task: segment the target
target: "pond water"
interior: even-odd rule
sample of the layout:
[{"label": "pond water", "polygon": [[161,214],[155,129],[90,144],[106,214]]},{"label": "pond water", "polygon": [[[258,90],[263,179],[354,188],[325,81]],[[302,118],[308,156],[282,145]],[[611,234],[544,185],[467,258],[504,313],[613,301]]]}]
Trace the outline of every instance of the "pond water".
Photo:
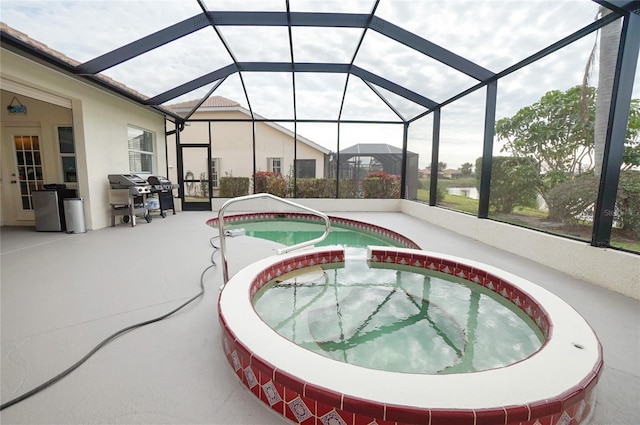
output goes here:
[{"label": "pond water", "polygon": [[479,199],[479,195],[478,190],[474,187],[451,187],[447,189],[447,193],[451,195],[462,196],[474,199]]}]

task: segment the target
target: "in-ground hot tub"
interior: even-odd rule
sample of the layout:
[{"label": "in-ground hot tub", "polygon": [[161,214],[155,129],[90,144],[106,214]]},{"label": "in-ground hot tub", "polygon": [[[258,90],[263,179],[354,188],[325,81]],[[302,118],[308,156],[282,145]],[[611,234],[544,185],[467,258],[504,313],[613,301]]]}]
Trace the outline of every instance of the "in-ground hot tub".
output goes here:
[{"label": "in-ground hot tub", "polygon": [[223,346],[232,369],[253,394],[274,411],[295,422],[307,424],[407,424],[411,423],[438,424],[585,424],[595,403],[594,391],[602,366],[601,346],[592,330],[580,315],[556,296],[530,282],[491,266],[463,259],[412,249],[381,247],[370,247],[366,256],[373,271],[376,264],[390,267],[426,269],[460,278],[494,292],[520,309],[537,324],[543,336],[543,346],[527,358],[510,365],[478,372],[445,374],[401,373],[355,366],[316,354],[280,336],[257,315],[252,304],[253,298],[262,287],[275,279],[284,280],[291,274],[323,266],[334,268],[345,262],[345,250],[339,247],[327,247],[267,258],[242,269],[224,287],[219,300],[219,317],[223,330]]}]

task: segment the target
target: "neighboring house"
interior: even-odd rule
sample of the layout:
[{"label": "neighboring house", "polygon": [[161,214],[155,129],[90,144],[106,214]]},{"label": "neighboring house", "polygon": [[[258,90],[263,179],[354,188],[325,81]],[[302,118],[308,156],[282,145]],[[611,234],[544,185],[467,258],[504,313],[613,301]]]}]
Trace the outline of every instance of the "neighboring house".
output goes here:
[{"label": "neighboring house", "polygon": [[461,170],[451,169],[446,169],[439,173],[439,176],[448,179],[458,179],[463,177],[463,174]]},{"label": "neighboring house", "polygon": [[431,175],[431,169],[430,167],[426,167],[426,168],[419,170],[419,177],[421,178],[426,177],[430,177]]},{"label": "neighboring house", "polygon": [[[1,118],[2,155],[1,160],[1,225],[35,226],[32,197],[35,190],[42,189],[44,184],[64,184],[77,191],[77,195],[83,198],[86,229],[99,229],[110,225],[109,184],[107,174],[138,174],[142,177],[155,174],[166,175],[165,113],[146,107],[128,98],[143,96],[100,74],[93,82],[64,70],[68,66],[77,66],[77,62],[15,30],[1,23],[0,30],[37,54],[53,59],[49,63],[3,44],[0,50]],[[25,108],[7,108],[11,105]]]},{"label": "neighboring house", "polygon": [[[360,143],[344,149],[340,150],[339,155],[340,178],[363,179],[371,172],[382,171],[392,175],[402,175],[403,154],[402,149],[391,145],[380,143]],[[407,196],[411,199],[417,198],[418,178],[418,171],[419,155],[413,152],[407,151]]]},{"label": "neighboring house", "polygon": [[[457,170],[453,169],[446,169],[442,171],[439,171],[438,176],[447,179],[458,179],[464,177],[464,175],[460,169]],[[428,167],[419,171],[421,177],[430,177],[431,173],[431,169],[432,168]]]},{"label": "neighboring house", "polygon": [[[250,111],[242,107],[239,103],[220,96],[211,96],[189,117],[190,121],[179,134],[180,145],[197,144],[211,144],[211,158],[207,160],[205,149],[182,149],[183,155],[184,173],[183,178],[187,179],[192,176],[197,180],[204,180],[199,177],[206,176],[208,161],[213,189],[213,196],[217,196],[220,178],[226,176],[253,178],[254,168],[254,159],[250,155],[254,145],[252,124]],[[294,133],[287,129],[273,122],[255,121],[255,170],[278,172],[285,176],[293,176],[295,164],[296,178],[324,178],[326,174],[329,150],[298,134],[296,139],[298,143],[294,151]],[[175,136],[168,136],[169,150],[170,180],[178,182],[177,167],[172,166],[177,163],[175,144]],[[189,114],[198,104],[199,99],[170,105],[171,110],[182,116]],[[266,118],[254,114],[256,119],[261,120]],[[294,161],[294,153],[298,159]]]}]

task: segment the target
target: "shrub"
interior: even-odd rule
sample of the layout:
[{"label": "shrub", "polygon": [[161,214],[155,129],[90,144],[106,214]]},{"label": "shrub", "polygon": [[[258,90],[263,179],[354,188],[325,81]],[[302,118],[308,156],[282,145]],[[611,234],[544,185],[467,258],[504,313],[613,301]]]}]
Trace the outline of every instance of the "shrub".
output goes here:
[{"label": "shrub", "polygon": [[396,198],[400,198],[400,190],[401,180],[400,176],[388,174],[389,173],[378,171],[380,172],[373,172],[368,174],[363,181],[364,198],[372,198],[381,199]]},{"label": "shrub", "polygon": [[201,197],[206,198],[210,197],[209,196],[209,183],[207,174],[205,172],[201,172],[203,173],[200,173],[200,182],[201,180],[200,187],[200,193]]},{"label": "shrub", "polygon": [[298,178],[296,181],[296,196],[299,198],[334,198],[336,189],[336,179]]},{"label": "shrub", "polygon": [[284,198],[289,194],[289,185],[287,179],[278,172],[259,171],[254,174],[255,193],[267,193]]},{"label": "shrub", "polygon": [[[510,214],[516,206],[537,208],[537,189],[539,177],[534,161],[529,158],[507,157],[499,157],[492,157],[491,187],[490,196],[490,209],[503,214]],[[476,159],[476,184],[479,189],[482,167],[482,158]]]},{"label": "shrub", "polygon": [[[562,183],[552,189],[549,193],[549,200],[550,218],[569,224],[574,224],[583,219],[587,219],[593,217],[593,209],[597,198],[599,181],[593,173],[585,173]],[[633,170],[621,171],[616,200],[614,219],[621,230],[630,235],[640,238],[640,171]]]},{"label": "shrub", "polygon": [[634,236],[640,239],[640,171],[634,170],[622,171],[620,178],[616,201],[615,219],[618,220],[624,232]]},{"label": "shrub", "polygon": [[250,179],[247,177],[230,177],[220,177],[220,197],[225,197],[230,198],[234,197],[247,195],[249,192],[249,187]]},{"label": "shrub", "polygon": [[360,184],[359,180],[351,179],[347,179],[341,178],[339,181],[339,192],[338,194],[339,198],[345,198],[350,199],[359,198],[363,197],[361,195]]},{"label": "shrub", "polygon": [[549,210],[549,218],[567,224],[576,224],[580,220],[593,215],[593,207],[597,198],[598,186],[598,179],[591,173],[585,173],[574,178],[560,183],[548,192],[547,199]]}]

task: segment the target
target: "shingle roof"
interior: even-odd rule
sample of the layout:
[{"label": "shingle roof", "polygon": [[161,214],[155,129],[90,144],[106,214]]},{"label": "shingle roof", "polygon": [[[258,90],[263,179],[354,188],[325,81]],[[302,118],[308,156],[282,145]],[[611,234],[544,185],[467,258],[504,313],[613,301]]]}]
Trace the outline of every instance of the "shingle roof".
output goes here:
[{"label": "shingle roof", "polygon": [[[61,61],[69,65],[74,66],[80,65],[80,62],[74,59],[69,57],[41,42],[32,38],[28,35],[11,27],[0,21],[0,31],[18,39],[24,43],[39,51],[56,58]],[[95,77],[106,82],[107,83],[131,94],[141,99],[147,99],[149,97],[103,74],[97,73]]]},{"label": "shingle roof", "polygon": [[[205,100],[205,101],[199,108],[235,107],[239,107],[241,105],[237,102],[221,96],[211,96]],[[191,109],[196,106],[200,102],[200,98],[195,100],[193,100],[167,105],[172,109]]]},{"label": "shingle roof", "polygon": [[26,34],[0,21],[0,31],[1,31],[18,39],[28,45],[38,50],[54,57],[70,65],[75,66],[79,65],[81,63],[71,58],[41,42],[30,37]]},{"label": "shingle roof", "polygon": [[[82,63],[58,51],[39,41],[32,38],[27,34],[12,27],[3,22],[0,22],[0,31],[8,35],[17,39],[36,50],[54,58],[65,64],[75,67]],[[142,104],[144,100],[150,99],[149,97],[116,80],[101,73],[96,73],[93,78],[100,80],[113,87],[129,94],[139,99]],[[155,106],[155,108],[166,113],[174,114],[163,105]]]}]

